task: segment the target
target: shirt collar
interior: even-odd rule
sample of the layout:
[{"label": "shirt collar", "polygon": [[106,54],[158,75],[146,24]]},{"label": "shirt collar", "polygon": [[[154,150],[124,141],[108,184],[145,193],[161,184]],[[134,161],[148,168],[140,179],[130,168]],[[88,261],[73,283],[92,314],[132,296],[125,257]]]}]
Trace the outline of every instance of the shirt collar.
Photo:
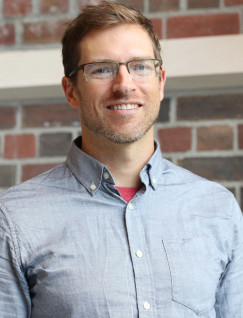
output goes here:
[{"label": "shirt collar", "polygon": [[[82,141],[82,137],[80,136],[73,141],[69,154],[68,154],[66,162],[69,168],[78,181],[93,195],[98,190],[100,186],[103,181],[111,184],[115,185],[115,182],[111,174],[106,166],[97,160],[87,154],[81,150]],[[145,185],[149,185],[155,190],[157,188],[160,176],[161,176],[165,168],[165,164],[161,153],[159,144],[157,140],[155,140],[155,151],[153,155],[143,169],[141,170],[140,175],[142,181]]]},{"label": "shirt collar", "polygon": [[147,185],[148,183],[155,191],[157,188],[163,173],[165,171],[166,165],[166,161],[163,159],[161,151],[159,142],[155,139],[154,144],[155,142],[155,151],[154,153],[140,173],[141,180]]},{"label": "shirt collar", "polygon": [[[99,188],[103,179],[105,178],[105,181],[109,183],[115,184],[114,180],[108,170],[103,164],[87,154],[81,150],[82,142],[82,137],[80,136],[73,141],[71,148],[66,161],[69,168],[80,183],[93,195]],[[105,175],[105,172],[109,174]]]}]

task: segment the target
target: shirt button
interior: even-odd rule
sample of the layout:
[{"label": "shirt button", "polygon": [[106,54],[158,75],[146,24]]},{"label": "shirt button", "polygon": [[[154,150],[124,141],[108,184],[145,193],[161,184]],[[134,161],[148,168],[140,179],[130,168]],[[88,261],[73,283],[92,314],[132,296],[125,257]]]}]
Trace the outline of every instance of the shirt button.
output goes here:
[{"label": "shirt button", "polygon": [[97,188],[95,184],[93,182],[90,187],[91,190],[95,190]]},{"label": "shirt button", "polygon": [[108,174],[110,173],[104,172],[103,176],[105,180],[106,178],[106,180],[109,179],[110,175]]},{"label": "shirt button", "polygon": [[149,310],[151,306],[150,305],[146,300],[143,305],[143,306],[145,310]]},{"label": "shirt button", "polygon": [[153,184],[156,184],[157,182],[156,178],[153,178],[152,181]]},{"label": "shirt button", "polygon": [[142,258],[143,256],[143,255],[142,251],[138,250],[136,251],[136,255],[138,258]]},{"label": "shirt button", "polygon": [[133,209],[133,205],[134,204],[130,203],[129,202],[128,207],[131,211]]}]

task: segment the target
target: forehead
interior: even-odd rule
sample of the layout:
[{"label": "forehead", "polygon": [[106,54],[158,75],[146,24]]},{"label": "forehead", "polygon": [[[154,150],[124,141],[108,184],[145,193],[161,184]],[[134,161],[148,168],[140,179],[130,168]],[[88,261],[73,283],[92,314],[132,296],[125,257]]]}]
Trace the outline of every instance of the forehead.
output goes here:
[{"label": "forehead", "polygon": [[148,33],[142,26],[135,24],[122,24],[107,29],[101,30],[97,30],[89,32],[82,40],[80,44],[81,63],[87,63],[95,61],[104,60],[113,60],[122,62],[127,61],[134,58],[143,58],[147,57],[154,58],[154,54],[153,45],[152,41]]}]

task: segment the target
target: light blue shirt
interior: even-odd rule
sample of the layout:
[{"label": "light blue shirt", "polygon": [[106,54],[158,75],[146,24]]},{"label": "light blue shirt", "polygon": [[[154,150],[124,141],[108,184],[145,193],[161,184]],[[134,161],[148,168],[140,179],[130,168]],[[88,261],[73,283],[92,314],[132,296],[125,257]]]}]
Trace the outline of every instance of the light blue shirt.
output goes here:
[{"label": "light blue shirt", "polygon": [[197,176],[163,159],[158,144],[155,153],[142,170],[140,175],[143,186],[129,203],[122,199],[111,174],[105,166],[80,150],[81,137],[73,145],[65,163],[41,175],[18,186],[13,187],[0,196],[0,318],[93,318],[97,317],[112,318],[243,318],[243,227],[242,214],[232,194],[221,186]]}]

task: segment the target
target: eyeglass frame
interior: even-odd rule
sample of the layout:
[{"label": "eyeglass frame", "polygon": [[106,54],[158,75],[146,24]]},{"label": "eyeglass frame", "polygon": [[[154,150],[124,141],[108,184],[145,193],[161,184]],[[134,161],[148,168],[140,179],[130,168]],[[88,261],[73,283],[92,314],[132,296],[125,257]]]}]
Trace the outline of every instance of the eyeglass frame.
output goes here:
[{"label": "eyeglass frame", "polygon": [[[107,61],[103,61],[93,62],[82,64],[76,67],[68,76],[70,78],[74,75],[79,71],[82,70],[84,73],[84,67],[87,65],[89,65],[97,63],[114,63],[118,65],[116,76],[119,71],[120,65],[126,65],[127,70],[130,75],[130,71],[128,65],[128,64],[132,62],[147,60],[158,61],[160,69],[162,69],[163,62],[162,59],[148,59],[144,58],[146,59],[137,59],[126,62]],[[156,64],[155,67],[157,67]]]}]

